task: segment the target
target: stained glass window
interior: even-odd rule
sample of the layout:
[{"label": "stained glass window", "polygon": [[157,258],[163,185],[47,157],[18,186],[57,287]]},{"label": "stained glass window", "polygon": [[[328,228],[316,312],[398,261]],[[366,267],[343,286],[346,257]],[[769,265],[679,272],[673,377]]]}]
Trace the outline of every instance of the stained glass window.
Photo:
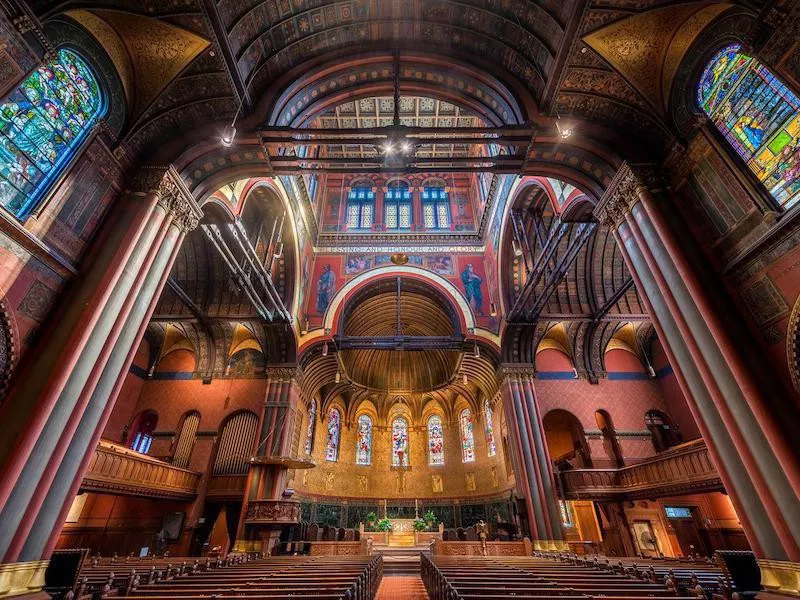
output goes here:
[{"label": "stained glass window", "polygon": [[473,431],[473,425],[471,413],[469,409],[463,409],[460,414],[460,422],[462,445],[462,454],[463,462],[471,462],[475,461],[475,445]]},{"label": "stained glass window", "polygon": [[392,466],[409,466],[408,450],[409,446],[408,423],[403,417],[398,417],[394,419],[392,426]]},{"label": "stained glass window", "polygon": [[384,196],[384,224],[386,229],[409,229],[411,226],[411,221],[412,209],[411,205],[412,195],[407,183],[403,182],[394,182],[394,184],[388,188]]},{"label": "stained glass window", "polygon": [[743,53],[740,45],[732,44],[720,50],[706,66],[697,88],[697,102],[731,145],[779,204],[786,208],[795,204],[800,196],[800,99],[757,60]]},{"label": "stained glass window", "polygon": [[60,173],[105,110],[104,99],[97,80],[85,62],[73,52],[61,48],[55,58],[37,69],[0,104],[0,204],[21,220],[29,214]]},{"label": "stained glass window", "polygon": [[341,417],[340,412],[335,408],[330,411],[328,420],[327,431],[326,450],[325,455],[326,461],[336,462],[338,458],[338,451],[340,435]]},{"label": "stained glass window", "polygon": [[450,206],[449,195],[444,187],[424,187],[422,195],[423,221],[427,229],[449,229],[450,225]]},{"label": "stained glass window", "polygon": [[134,451],[144,454],[148,454],[153,439],[151,435],[144,433],[138,432],[135,437],[131,447]]},{"label": "stained glass window", "polygon": [[349,192],[347,206],[347,225],[348,229],[371,229],[373,222],[373,217],[375,194],[371,188],[367,187],[355,187]]},{"label": "stained glass window", "polygon": [[315,430],[316,410],[316,400],[312,400],[309,412],[309,420],[306,433],[305,448],[306,454],[311,455],[313,448],[314,434]]},{"label": "stained glass window", "polygon": [[428,420],[428,435],[429,465],[444,465],[444,451],[443,447],[444,443],[443,432],[443,428],[441,418],[437,415],[432,415]]},{"label": "stained glass window", "polygon": [[367,415],[361,415],[358,419],[356,458],[356,464],[361,465],[371,465],[372,432],[372,419]]},{"label": "stained glass window", "polygon": [[559,508],[562,524],[566,526],[572,526],[572,521],[570,508],[566,501],[562,500],[559,500]]},{"label": "stained glass window", "polygon": [[493,430],[493,414],[491,406],[487,398],[484,402],[484,412],[486,436],[488,451],[488,456],[492,457],[496,455],[496,447]]}]

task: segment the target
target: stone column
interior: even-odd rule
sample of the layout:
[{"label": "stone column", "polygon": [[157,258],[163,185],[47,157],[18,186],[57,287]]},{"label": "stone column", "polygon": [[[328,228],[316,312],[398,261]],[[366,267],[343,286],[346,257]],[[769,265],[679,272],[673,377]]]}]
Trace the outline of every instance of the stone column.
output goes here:
[{"label": "stone column", "polygon": [[532,539],[537,540],[564,540],[558,507],[551,460],[548,452],[539,408],[534,389],[534,371],[532,366],[506,364],[501,368],[504,379],[502,386],[503,405],[509,427],[512,460],[518,488],[525,498]]},{"label": "stone column", "polygon": [[267,368],[268,385],[259,427],[258,443],[251,461],[237,534],[236,550],[270,553],[274,547],[282,530],[286,527],[300,521],[300,504],[284,496],[289,468],[304,468],[310,464],[292,455],[292,438],[299,400],[298,371],[294,365],[285,365]]},{"label": "stone column", "polygon": [[685,253],[661,212],[658,202],[669,200],[656,170],[650,165],[626,165],[622,166],[595,210],[595,214],[602,224],[612,229],[639,290],[644,297],[660,338],[663,342],[679,383],[702,432],[754,550],[759,556],[800,561],[800,493],[797,444],[785,437],[723,321],[723,317],[712,304],[691,260]]},{"label": "stone column", "polygon": [[92,260],[63,300],[61,309],[53,318],[39,348],[30,352],[30,361],[23,366],[0,417],[10,433],[0,441],[0,555],[3,562],[34,561],[48,558],[60,528],[108,417],[186,231],[195,227],[203,214],[173,167],[145,167],[112,209]]}]

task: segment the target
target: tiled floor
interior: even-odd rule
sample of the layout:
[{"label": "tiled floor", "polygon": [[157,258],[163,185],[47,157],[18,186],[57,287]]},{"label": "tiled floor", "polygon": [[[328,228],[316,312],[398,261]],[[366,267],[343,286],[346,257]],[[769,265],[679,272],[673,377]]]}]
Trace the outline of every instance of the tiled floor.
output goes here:
[{"label": "tiled floor", "polygon": [[421,579],[418,575],[413,576],[384,576],[379,587],[376,600],[427,600],[428,596]]}]

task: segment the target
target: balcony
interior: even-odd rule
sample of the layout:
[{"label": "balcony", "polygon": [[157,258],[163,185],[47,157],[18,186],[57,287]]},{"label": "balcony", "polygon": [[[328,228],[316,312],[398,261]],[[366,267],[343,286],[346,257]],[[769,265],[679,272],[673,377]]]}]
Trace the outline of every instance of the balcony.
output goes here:
[{"label": "balcony", "polygon": [[200,474],[192,471],[175,467],[167,463],[106,440],[101,440],[90,462],[81,487],[81,491],[117,494],[169,499],[184,499],[189,500],[196,497]]},{"label": "balcony", "polygon": [[712,461],[704,441],[698,439],[677,446],[632,466],[616,469],[575,469],[557,473],[566,499],[619,500],[632,500],[711,491],[724,491],[720,477]]}]

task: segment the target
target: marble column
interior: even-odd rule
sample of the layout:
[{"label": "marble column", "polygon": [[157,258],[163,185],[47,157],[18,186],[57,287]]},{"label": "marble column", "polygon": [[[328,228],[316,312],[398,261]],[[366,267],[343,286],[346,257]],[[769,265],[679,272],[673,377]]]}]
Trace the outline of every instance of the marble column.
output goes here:
[{"label": "marble column", "polygon": [[777,559],[800,560],[800,491],[796,445],[782,434],[757,383],[744,361],[724,322],[724,318],[713,305],[692,261],[686,254],[661,211],[671,200],[653,165],[634,165],[625,163],[594,210],[599,222],[612,229],[639,290],[643,296],[683,392],[697,421],[754,551],[760,556]]},{"label": "marble column", "polygon": [[126,192],[117,200],[96,244],[94,256],[62,301],[62,306],[47,328],[39,348],[30,351],[30,361],[22,367],[0,417],[9,432],[0,442],[0,556],[2,562],[35,561],[48,558],[66,514],[113,405],[185,233],[197,225],[202,212],[174,169],[166,166],[143,167]]},{"label": "marble column", "polygon": [[267,368],[268,384],[259,426],[258,442],[252,458],[245,489],[245,498],[237,532],[237,550],[256,550],[269,554],[275,545],[282,530],[287,526],[300,522],[300,505],[285,495],[289,468],[303,468],[305,462],[292,455],[292,440],[300,395],[298,383],[298,370],[293,364]]},{"label": "marble column", "polygon": [[537,540],[564,540],[557,500],[552,464],[546,444],[540,411],[534,388],[534,371],[532,366],[507,364],[502,367],[503,382],[502,387],[503,404],[509,428],[512,461],[518,489],[525,498],[532,539]]}]

